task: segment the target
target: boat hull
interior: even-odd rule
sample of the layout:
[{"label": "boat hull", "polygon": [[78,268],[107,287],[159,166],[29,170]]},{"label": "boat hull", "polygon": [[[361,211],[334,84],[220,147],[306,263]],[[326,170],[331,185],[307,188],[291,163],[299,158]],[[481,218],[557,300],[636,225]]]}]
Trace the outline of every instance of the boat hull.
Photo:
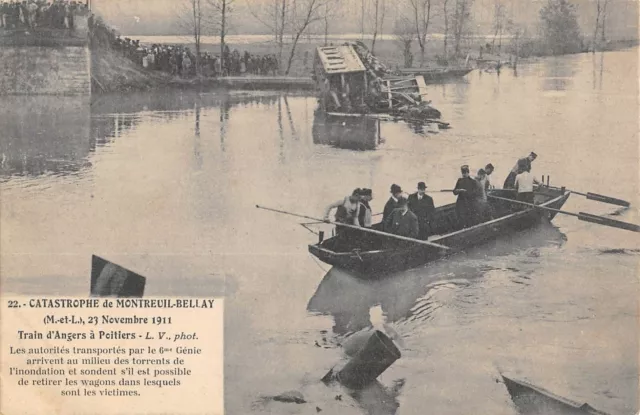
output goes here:
[{"label": "boat hull", "polygon": [[[556,213],[540,209],[530,209],[521,211],[470,227],[446,234],[428,240],[452,248],[449,252],[437,248],[409,242],[398,241],[390,248],[370,250],[356,249],[340,252],[327,247],[332,245],[320,243],[309,246],[309,252],[325,263],[347,270],[365,279],[376,278],[393,272],[405,270],[421,266],[472,247],[475,247],[505,235],[516,233],[535,226],[542,220],[552,220]],[[559,210],[570,196],[570,192],[558,192],[557,196],[553,197],[541,205]],[[445,209],[454,209],[454,205],[447,205]]]}]

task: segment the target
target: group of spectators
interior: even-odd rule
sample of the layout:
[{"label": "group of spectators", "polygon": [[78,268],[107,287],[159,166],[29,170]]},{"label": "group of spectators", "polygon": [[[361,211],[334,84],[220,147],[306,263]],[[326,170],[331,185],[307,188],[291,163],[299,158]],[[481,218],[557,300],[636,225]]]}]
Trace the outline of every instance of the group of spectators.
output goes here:
[{"label": "group of spectators", "polygon": [[88,5],[77,1],[61,0],[48,1],[42,0],[33,0],[13,1],[0,1],[0,27],[9,30],[21,29],[32,30],[39,28],[70,29],[75,29],[75,15],[80,14],[88,13]]},{"label": "group of spectators", "polygon": [[235,48],[232,52],[226,44],[222,60],[219,55],[213,55],[208,52],[201,52],[197,63],[195,52],[188,47],[177,45],[153,44],[149,46],[143,45],[139,41],[118,35],[116,31],[107,27],[102,20],[90,16],[89,25],[92,41],[103,47],[107,47],[120,53],[128,59],[146,69],[160,71],[185,78],[196,76],[196,65],[199,64],[201,75],[209,77],[222,76],[235,76],[247,74],[262,75],[276,75],[278,68],[278,62],[275,55],[253,55],[248,52],[241,53]]}]

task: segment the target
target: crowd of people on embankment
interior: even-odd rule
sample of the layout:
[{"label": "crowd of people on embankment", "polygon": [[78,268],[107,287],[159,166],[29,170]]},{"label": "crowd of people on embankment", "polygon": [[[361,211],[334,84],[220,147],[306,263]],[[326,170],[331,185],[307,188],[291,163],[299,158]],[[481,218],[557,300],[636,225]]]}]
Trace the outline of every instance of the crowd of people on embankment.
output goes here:
[{"label": "crowd of people on embankment", "polygon": [[260,75],[276,75],[278,68],[278,61],[276,55],[253,55],[246,51],[242,54],[237,49],[231,50],[226,44],[222,56],[206,52],[200,52],[198,61],[195,52],[191,48],[180,45],[157,44],[147,45],[141,44],[139,40],[135,40],[128,37],[122,37],[113,29],[108,28],[103,22],[92,15],[89,19],[89,26],[92,40],[102,47],[106,47],[119,53],[144,69],[160,71],[176,76],[187,78],[196,76],[196,64],[200,66],[200,74],[207,77],[228,76],[238,76],[247,74]]},{"label": "crowd of people on embankment", "polygon": [[0,1],[0,28],[7,30],[11,30],[28,29],[33,30],[37,28],[69,29],[71,30],[75,29],[75,16],[78,14],[83,14],[88,12],[88,5],[77,1],[61,0],[48,1],[42,0],[31,0],[15,1],[11,1]]}]

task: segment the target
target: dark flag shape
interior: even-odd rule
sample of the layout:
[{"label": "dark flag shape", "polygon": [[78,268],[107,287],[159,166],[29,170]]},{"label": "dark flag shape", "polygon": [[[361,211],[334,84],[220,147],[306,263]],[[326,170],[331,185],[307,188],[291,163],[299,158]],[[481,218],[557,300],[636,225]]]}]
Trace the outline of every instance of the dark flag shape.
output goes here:
[{"label": "dark flag shape", "polygon": [[143,295],[146,282],[146,278],[122,267],[97,256],[92,255],[91,284],[90,288],[91,296],[108,297],[142,297]]}]

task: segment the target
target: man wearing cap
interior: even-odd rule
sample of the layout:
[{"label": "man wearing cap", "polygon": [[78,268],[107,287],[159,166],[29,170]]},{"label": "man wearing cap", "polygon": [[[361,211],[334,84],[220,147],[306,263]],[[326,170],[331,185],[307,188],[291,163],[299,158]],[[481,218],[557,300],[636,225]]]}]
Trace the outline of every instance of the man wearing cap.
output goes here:
[{"label": "man wearing cap", "polygon": [[516,164],[512,169],[509,174],[505,180],[503,187],[505,189],[514,189],[516,176],[522,172],[526,171],[527,169],[531,170],[531,164],[537,157],[537,153],[531,152],[527,157],[519,159]]},{"label": "man wearing cap", "polygon": [[426,189],[426,184],[423,182],[419,182],[417,186],[417,192],[412,194],[408,198],[408,208],[417,216],[419,224],[419,239],[425,239],[429,236],[430,226],[430,221],[435,210],[433,199],[425,193]]},{"label": "man wearing cap", "polygon": [[397,207],[398,199],[402,194],[402,190],[400,186],[396,184],[393,184],[390,190],[391,196],[385,205],[383,211],[383,222],[387,222],[386,221]]},{"label": "man wearing cap", "polygon": [[418,219],[414,213],[409,210],[408,205],[408,200],[404,197],[400,196],[397,200],[398,207],[392,212],[385,222],[385,231],[396,235],[413,238],[417,238],[419,234],[419,226]]},{"label": "man wearing cap", "polygon": [[367,188],[363,188],[360,193],[360,203],[358,219],[360,226],[367,228],[371,228],[372,224],[372,212],[369,203],[372,199],[372,190]]},{"label": "man wearing cap", "polygon": [[462,177],[458,179],[453,191],[454,194],[458,196],[456,203],[456,211],[458,219],[464,228],[473,226],[475,221],[474,206],[477,198],[481,196],[479,184],[469,175],[470,171],[468,165],[463,165],[461,168]]}]

